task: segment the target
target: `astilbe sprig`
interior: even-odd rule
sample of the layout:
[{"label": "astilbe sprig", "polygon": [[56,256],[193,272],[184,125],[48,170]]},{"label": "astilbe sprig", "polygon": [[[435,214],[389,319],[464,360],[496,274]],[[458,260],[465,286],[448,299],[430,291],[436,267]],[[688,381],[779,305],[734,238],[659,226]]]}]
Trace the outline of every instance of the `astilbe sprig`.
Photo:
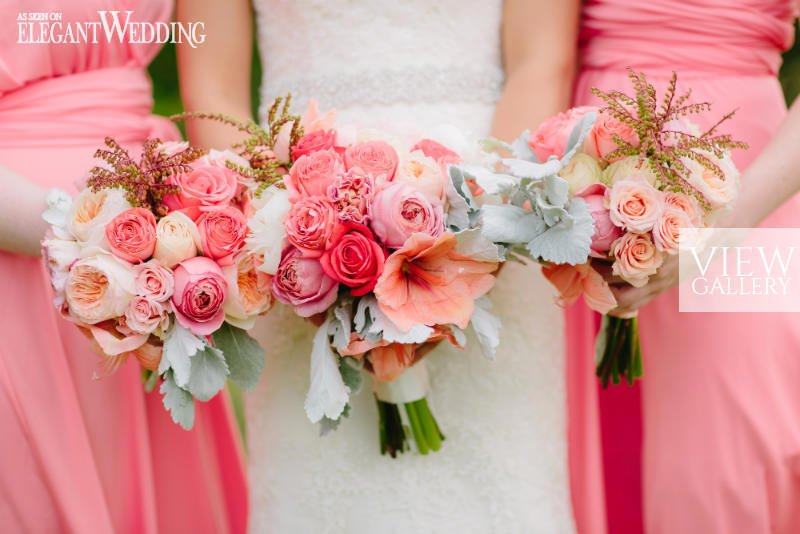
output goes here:
[{"label": "astilbe sprig", "polygon": [[722,179],[726,179],[724,172],[707,154],[712,154],[718,158],[723,158],[728,150],[736,148],[748,149],[747,143],[734,140],[730,134],[718,134],[719,126],[734,116],[735,110],[726,114],[705,132],[695,134],[671,128],[677,121],[687,116],[702,114],[712,110],[709,102],[688,103],[691,96],[691,89],[679,95],[677,91],[677,75],[674,71],[659,107],[655,87],[647,81],[644,74],[629,68],[629,75],[635,90],[635,96],[631,97],[617,90],[605,92],[593,87],[591,92],[602,100],[606,105],[600,109],[633,128],[638,137],[639,145],[624,141],[616,134],[611,135],[619,148],[605,156],[609,160],[630,156],[640,156],[646,158],[657,179],[657,185],[660,189],[686,193],[693,196],[708,210],[710,206],[706,198],[689,180],[689,171],[683,160],[688,159],[695,161]]},{"label": "astilbe sprig", "polygon": [[278,159],[275,153],[275,148],[282,130],[287,125],[291,125],[289,132],[289,147],[294,146],[304,133],[301,123],[301,117],[290,113],[291,93],[285,97],[277,97],[267,111],[265,126],[261,126],[252,120],[242,121],[225,114],[217,113],[191,112],[172,116],[173,121],[193,119],[213,120],[233,127],[249,136],[243,141],[235,144],[231,147],[250,164],[249,168],[228,160],[225,164],[237,173],[258,183],[258,193],[273,185],[283,188],[283,177],[294,162],[290,149],[288,159]]},{"label": "astilbe sprig", "polygon": [[156,138],[145,140],[140,158],[137,162],[124,147],[108,136],[105,140],[106,149],[98,149],[93,156],[105,162],[106,166],[96,166],[90,170],[87,185],[94,192],[109,188],[119,188],[127,191],[126,197],[132,206],[151,210],[158,217],[165,216],[168,210],[163,204],[163,195],[180,193],[180,186],[167,183],[167,178],[170,174],[191,172],[191,163],[207,152],[195,147],[188,147],[168,154],[162,150],[163,144],[161,140]]}]

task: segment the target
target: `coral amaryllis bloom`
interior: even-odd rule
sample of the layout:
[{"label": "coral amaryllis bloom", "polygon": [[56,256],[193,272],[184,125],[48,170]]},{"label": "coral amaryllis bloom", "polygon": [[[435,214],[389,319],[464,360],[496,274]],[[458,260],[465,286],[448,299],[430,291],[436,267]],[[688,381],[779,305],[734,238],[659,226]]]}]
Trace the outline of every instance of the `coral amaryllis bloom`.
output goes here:
[{"label": "coral amaryllis bloom", "polygon": [[567,264],[541,267],[545,277],[556,287],[560,294],[560,304],[564,306],[572,305],[583,292],[586,304],[592,309],[604,315],[617,306],[616,300],[609,286],[599,273],[588,263],[574,266]]},{"label": "coral amaryllis bloom", "polygon": [[410,344],[393,343],[385,346],[375,348],[369,351],[367,357],[372,366],[374,373],[378,380],[389,382],[398,379],[414,361],[416,345]]},{"label": "coral amaryllis bloom", "polygon": [[496,278],[492,274],[497,268],[497,263],[474,260],[456,250],[457,240],[453,233],[446,232],[436,238],[420,233],[413,234],[400,249],[389,256],[374,291],[381,309],[401,330],[408,331],[415,325],[455,324],[460,328],[466,328],[474,310],[474,301],[490,290]]}]

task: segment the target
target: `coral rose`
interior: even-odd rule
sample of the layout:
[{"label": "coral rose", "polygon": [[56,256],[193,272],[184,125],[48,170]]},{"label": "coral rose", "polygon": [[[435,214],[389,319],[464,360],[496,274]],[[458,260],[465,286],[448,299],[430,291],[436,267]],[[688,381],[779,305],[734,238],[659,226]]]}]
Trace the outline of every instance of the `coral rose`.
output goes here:
[{"label": "coral rose", "polygon": [[346,223],[338,228],[331,239],[331,248],[324,252],[320,260],[323,269],[328,276],[349,287],[353,296],[361,296],[373,290],[383,270],[385,255],[380,245],[375,241],[372,233],[366,226],[354,223]]},{"label": "coral rose", "polygon": [[104,189],[94,192],[90,189],[83,190],[73,201],[67,216],[66,225],[71,233],[84,248],[90,246],[105,247],[105,226],[116,216],[132,207],[125,196],[126,192],[120,189],[114,188],[110,189]]},{"label": "coral rose", "polygon": [[284,252],[282,259],[275,275],[272,279],[272,295],[281,302],[294,306],[296,313],[302,317],[308,317],[326,311],[337,299],[339,283],[326,275],[318,259],[310,258],[304,258],[302,252],[294,247],[288,247]]},{"label": "coral rose", "polygon": [[[585,152],[592,157],[605,159],[607,155],[617,150],[619,146],[613,137],[616,136],[624,143],[628,143],[634,146],[639,146],[640,142],[638,136],[632,127],[607,112],[604,111],[599,113],[594,125],[585,140],[584,145]],[[621,158],[616,158],[608,161],[615,161]]]},{"label": "coral rose", "polygon": [[317,151],[301,157],[293,163],[289,173],[283,178],[291,202],[296,202],[305,197],[316,196],[326,196],[328,188],[335,178],[345,170],[341,158],[333,149]]},{"label": "coral rose", "polygon": [[381,177],[387,182],[391,182],[394,178],[398,165],[399,160],[397,152],[389,143],[381,140],[374,140],[357,143],[347,148],[344,155],[344,160],[347,170],[357,167],[377,179]]},{"label": "coral rose", "polygon": [[133,208],[123,212],[110,221],[105,227],[105,236],[112,254],[123,260],[133,263],[140,263],[151,257],[154,251],[156,243],[156,221],[154,215],[148,210],[141,208]]},{"label": "coral rose", "polygon": [[177,321],[196,335],[203,336],[210,335],[221,326],[225,318],[223,307],[227,292],[227,283],[218,264],[209,258],[203,257],[195,257],[184,261],[175,268],[174,275],[175,290],[171,300]]},{"label": "coral rose", "polygon": [[370,226],[382,244],[393,249],[400,248],[413,233],[423,233],[433,237],[441,235],[444,230],[444,212],[441,204],[437,202],[433,203],[423,194],[413,187],[405,183],[395,183],[375,195],[370,209]]},{"label": "coral rose", "polygon": [[540,162],[545,162],[551,155],[559,158],[563,155],[567,141],[574,127],[583,115],[593,111],[597,112],[598,108],[586,106],[571,109],[564,113],[560,113],[545,120],[530,136],[528,142],[531,148]]},{"label": "coral rose", "polygon": [[610,219],[613,223],[632,232],[642,233],[650,231],[658,219],[662,207],[661,193],[649,184],[644,177],[637,176],[632,177],[615,183],[611,188],[609,198]]},{"label": "coral rose", "polygon": [[303,252],[304,256],[318,258],[331,245],[331,237],[340,224],[338,215],[330,201],[323,197],[315,196],[302,198],[292,206],[284,222],[287,237],[290,242]]},{"label": "coral rose", "polygon": [[232,206],[204,211],[197,223],[203,255],[215,260],[221,265],[232,265],[233,257],[244,245],[247,234],[247,221],[243,213]]},{"label": "coral rose", "polygon": [[238,174],[224,166],[206,161],[197,160],[191,164],[192,170],[186,173],[170,174],[166,183],[180,187],[180,193],[164,195],[163,202],[171,211],[182,210],[190,208],[202,208],[224,206],[228,205],[235,195],[238,188]]},{"label": "coral rose", "polygon": [[612,245],[612,251],[615,261],[612,267],[613,274],[619,276],[635,287],[642,287],[647,283],[649,276],[655,274],[663,262],[663,253],[656,248],[649,234],[627,233]]},{"label": "coral rose", "polygon": [[322,150],[326,150],[335,148],[336,138],[336,130],[317,130],[303,136],[291,149],[293,158],[295,161],[301,157]]}]

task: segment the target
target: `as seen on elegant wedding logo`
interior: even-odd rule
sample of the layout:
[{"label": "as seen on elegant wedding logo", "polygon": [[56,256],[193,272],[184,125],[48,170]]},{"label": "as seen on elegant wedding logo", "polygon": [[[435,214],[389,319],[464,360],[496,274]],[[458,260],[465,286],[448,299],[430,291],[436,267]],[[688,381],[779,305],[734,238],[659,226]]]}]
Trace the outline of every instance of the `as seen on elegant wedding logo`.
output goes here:
[{"label": "as seen on elegant wedding logo", "polygon": [[679,257],[679,308],[681,312],[800,312],[800,285],[793,281],[800,276],[800,262],[795,249],[800,248],[800,229],[786,228],[731,229],[717,228],[706,228],[682,233]]},{"label": "as seen on elegant wedding logo", "polygon": [[206,41],[205,22],[164,22],[136,21],[135,11],[97,10],[97,20],[76,21],[65,19],[64,14],[60,12],[19,12],[16,19],[18,30],[17,44],[97,44],[101,42],[109,43],[113,42],[137,44],[166,43],[187,44],[194,49]]}]

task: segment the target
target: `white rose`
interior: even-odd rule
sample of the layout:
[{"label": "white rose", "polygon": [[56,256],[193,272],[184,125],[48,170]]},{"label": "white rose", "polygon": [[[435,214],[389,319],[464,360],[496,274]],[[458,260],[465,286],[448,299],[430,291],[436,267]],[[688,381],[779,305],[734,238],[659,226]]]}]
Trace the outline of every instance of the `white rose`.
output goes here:
[{"label": "white rose", "polygon": [[94,192],[89,189],[84,189],[74,200],[68,213],[66,223],[69,230],[76,238],[84,249],[91,247],[98,247],[108,250],[108,245],[105,238],[105,225],[118,215],[132,207],[125,197],[126,191],[116,188],[110,188]]},{"label": "white rose", "polygon": [[559,172],[559,176],[564,179],[569,183],[569,192],[573,195],[580,190],[589,185],[602,182],[603,172],[597,160],[589,155],[583,153],[579,153],[574,155],[566,166]]},{"label": "white rose", "polygon": [[42,242],[42,250],[43,256],[55,294],[54,304],[60,308],[65,300],[65,289],[69,272],[70,265],[80,257],[81,247],[76,241],[60,239],[47,239]]},{"label": "white rose", "polygon": [[708,202],[712,210],[709,218],[714,219],[726,210],[730,208],[737,197],[739,188],[739,172],[729,155],[718,159],[714,154],[707,152],[700,152],[719,167],[725,177],[723,180],[716,173],[694,160],[688,159],[681,160],[689,172],[688,179],[689,183],[699,191]]},{"label": "white rose", "polygon": [[651,169],[647,160],[638,156],[629,156],[611,164],[606,168],[603,174],[603,181],[610,186],[618,181],[627,179],[633,176],[641,176],[651,185],[655,185],[656,180],[656,176]]},{"label": "white rose", "polygon": [[196,256],[200,245],[199,233],[195,223],[181,211],[173,211],[159,221],[156,228],[156,244],[153,257],[160,262],[163,266],[171,268],[183,261]]},{"label": "white rose", "polygon": [[262,257],[263,263],[258,269],[273,276],[276,272],[280,261],[286,235],[284,221],[292,205],[289,200],[289,194],[286,190],[275,187],[271,187],[262,193],[262,197],[266,197],[264,204],[248,222],[251,233],[247,240],[248,249]]},{"label": "white rose", "polygon": [[131,265],[108,254],[102,254],[97,256],[80,260],[74,264],[70,270],[65,290],[70,312],[74,317],[87,324],[95,324],[110,319],[114,319],[124,315],[135,293],[135,279]]},{"label": "white rose", "polygon": [[431,158],[424,155],[420,149],[406,156],[399,166],[399,171],[396,181],[400,181],[409,183],[426,196],[431,202],[444,202],[446,197],[445,184],[445,178],[441,168],[437,162]]}]

